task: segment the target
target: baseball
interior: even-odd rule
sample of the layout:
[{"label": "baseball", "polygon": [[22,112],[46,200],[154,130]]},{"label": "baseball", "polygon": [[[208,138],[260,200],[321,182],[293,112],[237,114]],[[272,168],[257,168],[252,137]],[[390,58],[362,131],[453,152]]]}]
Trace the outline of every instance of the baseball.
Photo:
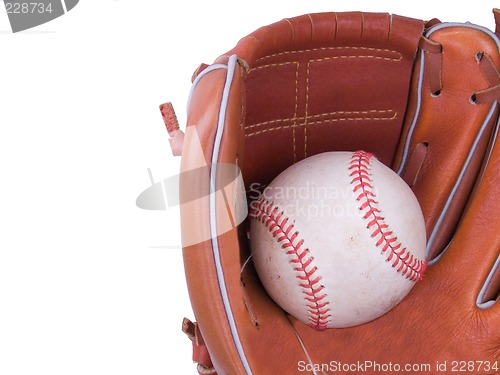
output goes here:
[{"label": "baseball", "polygon": [[355,326],[368,322],[381,316],[397,305],[423,276],[427,264],[425,259],[426,235],[424,220],[418,201],[409,187],[395,172],[380,162],[370,153],[358,151],[354,152],[327,152],[304,159],[279,174],[250,207],[250,239],[253,261],[262,284],[272,299],[289,314],[318,330]]}]

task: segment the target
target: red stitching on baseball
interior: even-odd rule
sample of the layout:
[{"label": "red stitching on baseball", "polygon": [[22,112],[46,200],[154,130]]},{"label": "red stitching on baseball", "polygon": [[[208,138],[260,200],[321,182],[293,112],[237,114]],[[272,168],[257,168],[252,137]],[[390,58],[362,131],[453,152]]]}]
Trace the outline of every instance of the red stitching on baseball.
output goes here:
[{"label": "red stitching on baseball", "polygon": [[317,267],[313,265],[314,257],[310,256],[307,248],[303,248],[304,240],[299,238],[299,232],[294,230],[294,226],[279,208],[272,203],[261,198],[251,204],[250,212],[249,216],[264,224],[280,244],[282,249],[286,250],[286,254],[293,256],[290,263],[294,266],[293,270],[301,273],[296,276],[305,296],[307,311],[309,318],[308,322],[310,326],[318,330],[326,330],[331,317],[330,313],[329,302],[324,300],[327,295],[323,292],[324,286],[320,284],[321,277],[316,275]]},{"label": "red stitching on baseball", "polygon": [[360,204],[359,209],[364,212],[363,219],[368,220],[367,228],[372,230],[371,237],[377,238],[376,247],[381,247],[383,253],[387,256],[386,261],[392,262],[391,266],[408,279],[412,281],[417,281],[422,279],[427,265],[426,261],[419,260],[412,255],[410,251],[403,247],[401,243],[397,241],[397,238],[390,229],[388,224],[384,222],[384,218],[381,214],[373,188],[370,173],[371,160],[374,156],[372,154],[362,151],[353,152],[349,169],[352,171],[350,175],[352,177],[351,184],[355,185],[352,192],[359,193],[356,199]]}]

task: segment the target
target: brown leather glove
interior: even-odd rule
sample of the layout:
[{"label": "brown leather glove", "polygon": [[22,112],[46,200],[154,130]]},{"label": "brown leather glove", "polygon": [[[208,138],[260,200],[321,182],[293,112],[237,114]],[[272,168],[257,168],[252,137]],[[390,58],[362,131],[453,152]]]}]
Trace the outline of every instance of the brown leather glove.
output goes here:
[{"label": "brown leather glove", "polygon": [[[195,344],[199,373],[238,374],[307,374],[360,373],[500,374],[500,307],[497,301],[500,289],[500,146],[497,141],[500,88],[500,41],[495,33],[477,25],[418,20],[392,15],[355,12],[312,14],[284,20],[262,28],[241,40],[236,47],[208,66],[202,65],[195,73],[188,109],[188,121],[183,146],[181,184],[181,221],[186,276],[197,326],[185,320],[184,327]],[[372,153],[392,168],[411,186],[420,203],[426,222],[429,265],[425,276],[399,305],[387,314],[367,324],[351,328],[316,331],[282,311],[263,290],[250,259],[247,220],[242,220],[238,186],[227,189],[227,165],[232,165],[234,181],[242,176],[249,204],[274,177],[295,162],[320,152],[361,149]],[[500,14],[495,10],[498,35]],[[187,173],[194,170],[207,173]]]}]

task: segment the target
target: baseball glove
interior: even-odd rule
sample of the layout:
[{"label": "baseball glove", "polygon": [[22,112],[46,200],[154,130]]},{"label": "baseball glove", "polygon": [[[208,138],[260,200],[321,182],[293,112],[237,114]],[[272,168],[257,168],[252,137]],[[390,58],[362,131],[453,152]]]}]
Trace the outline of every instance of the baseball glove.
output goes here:
[{"label": "baseball glove", "polygon": [[[185,135],[179,130],[169,105],[160,106],[177,151],[182,148],[180,191],[183,250],[186,277],[196,323],[184,320],[183,329],[193,341],[195,361],[201,374],[297,374],[372,373],[437,373],[500,374],[500,281],[500,146],[497,142],[500,89],[500,10],[493,10],[497,26],[495,32],[474,24],[421,20],[386,14],[353,12],[310,14],[284,20],[261,28],[241,40],[234,49],[219,57],[212,65],[201,65],[194,74]],[[390,312],[373,321],[356,327],[317,331],[284,312],[268,297],[254,270],[249,252],[248,205],[276,175],[297,161],[324,151],[369,151],[403,178],[417,196],[426,221],[428,266],[424,279],[418,282],[407,297]]]}]

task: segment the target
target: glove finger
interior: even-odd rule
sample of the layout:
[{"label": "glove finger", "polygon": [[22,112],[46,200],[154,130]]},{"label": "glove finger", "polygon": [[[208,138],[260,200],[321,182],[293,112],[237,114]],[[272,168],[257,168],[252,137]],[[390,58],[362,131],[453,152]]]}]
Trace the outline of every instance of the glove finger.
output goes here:
[{"label": "glove finger", "polygon": [[[435,267],[439,269],[434,274],[446,279],[448,285],[455,285],[458,292],[462,294],[472,304],[484,309],[492,306],[497,298],[500,288],[500,269],[499,265],[500,253],[500,203],[498,199],[500,192],[500,145],[497,141],[491,149],[488,159],[485,164],[484,171],[473,192],[466,211],[450,244],[443,254],[435,260]],[[500,324],[500,314],[497,320]],[[500,309],[497,305],[494,309]]]},{"label": "glove finger", "polygon": [[[492,77],[500,65],[500,58],[496,41],[492,34],[467,24],[442,24],[431,28],[421,40],[421,50],[417,61],[416,70],[419,80],[413,87],[405,128],[407,132],[399,149],[395,165],[403,178],[409,183],[420,202],[425,217],[428,234],[428,259],[432,260],[442,252],[452,238],[476,179],[496,120],[497,106],[492,98],[480,104],[471,102],[471,95],[485,88],[496,86],[496,82]],[[467,76],[467,80],[456,78]],[[438,88],[434,87],[439,82]]]}]

